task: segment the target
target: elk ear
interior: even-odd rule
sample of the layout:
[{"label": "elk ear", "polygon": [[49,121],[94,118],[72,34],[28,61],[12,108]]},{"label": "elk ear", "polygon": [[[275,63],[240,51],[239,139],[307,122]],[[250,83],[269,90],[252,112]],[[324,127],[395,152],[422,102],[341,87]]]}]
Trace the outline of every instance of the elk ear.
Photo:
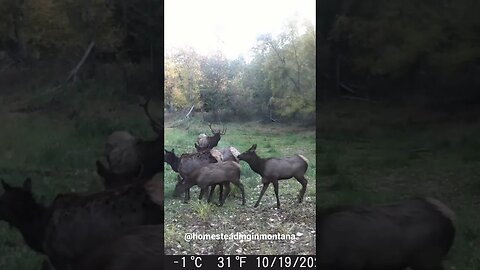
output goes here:
[{"label": "elk ear", "polygon": [[174,148],[172,148],[171,152],[174,153]]},{"label": "elk ear", "polygon": [[2,179],[2,181],[1,179],[2,185],[4,190],[7,191],[12,189],[12,187],[8,184]]},{"label": "elk ear", "polygon": [[26,179],[23,184],[23,187],[22,187],[24,191],[30,192],[32,188],[32,182],[31,178],[26,178]]},{"label": "elk ear", "polygon": [[253,144],[252,147],[247,151],[255,151],[257,146],[257,144]]}]

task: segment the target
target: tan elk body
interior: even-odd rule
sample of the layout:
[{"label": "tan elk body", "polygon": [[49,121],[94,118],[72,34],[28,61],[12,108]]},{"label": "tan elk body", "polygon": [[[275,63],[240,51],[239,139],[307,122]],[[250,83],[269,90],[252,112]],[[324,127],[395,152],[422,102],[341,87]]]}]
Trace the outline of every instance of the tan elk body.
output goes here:
[{"label": "tan elk body", "polygon": [[282,180],[294,178],[303,186],[298,195],[298,203],[302,202],[306,189],[308,180],[305,178],[305,174],[308,167],[308,161],[303,155],[296,155],[292,157],[278,158],[262,158],[257,155],[255,151],[257,146],[255,143],[251,148],[238,156],[238,159],[247,162],[253,171],[262,176],[262,180],[263,186],[258,199],[254,207],[258,206],[264,194],[270,183],[273,183],[275,193],[277,202],[277,208],[280,208],[280,204],[278,192],[278,180]]},{"label": "tan elk body", "polygon": [[[176,186],[175,190],[176,194],[184,192],[194,185],[198,185],[201,190],[199,199],[201,199],[210,186],[230,182],[237,186],[240,190],[242,194],[242,205],[245,205],[245,193],[244,188],[240,180],[240,166],[237,162],[231,161],[226,161],[224,162],[212,163],[199,168],[194,171],[190,174],[181,182]],[[225,198],[220,195],[220,205],[223,205]],[[225,188],[229,189],[228,184]],[[210,195],[209,200],[212,199]]]}]

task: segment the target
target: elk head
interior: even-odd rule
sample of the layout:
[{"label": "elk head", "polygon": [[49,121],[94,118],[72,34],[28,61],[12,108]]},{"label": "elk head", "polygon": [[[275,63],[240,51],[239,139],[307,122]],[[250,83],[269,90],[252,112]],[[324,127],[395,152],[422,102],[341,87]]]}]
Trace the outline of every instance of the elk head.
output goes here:
[{"label": "elk head", "polygon": [[165,153],[164,157],[164,161],[171,166],[172,170],[173,170],[176,172],[178,172],[178,168],[180,163],[180,159],[177,155],[176,157],[173,147],[171,151],[164,149]]},{"label": "elk head", "polygon": [[248,150],[243,153],[242,153],[236,157],[240,160],[247,161],[254,159],[256,157],[258,157],[255,151],[257,146],[257,144],[253,144]]},{"label": "elk head", "polygon": [[1,180],[4,192],[0,198],[0,220],[4,220],[13,225],[21,224],[22,220],[22,216],[24,212],[28,210],[29,205],[34,202],[33,196],[31,192],[31,179],[27,178],[24,183],[22,187],[13,187],[8,184],[3,180]]},{"label": "elk head", "polygon": [[195,148],[196,148],[198,152],[209,149],[211,149],[218,145],[219,140],[220,142],[221,136],[226,134],[227,128],[223,128],[222,130],[214,130],[211,125],[211,123],[209,123],[209,127],[213,135],[214,136],[199,136],[198,141],[198,145],[196,142],[195,144]]},{"label": "elk head", "polygon": [[37,252],[43,253],[43,249],[42,245],[44,237],[44,223],[47,210],[46,207],[36,202],[31,190],[31,179],[27,178],[24,182],[22,187],[12,187],[3,180],[1,181],[4,191],[4,192],[0,197],[0,220],[4,220],[12,226],[20,230],[27,245]]}]

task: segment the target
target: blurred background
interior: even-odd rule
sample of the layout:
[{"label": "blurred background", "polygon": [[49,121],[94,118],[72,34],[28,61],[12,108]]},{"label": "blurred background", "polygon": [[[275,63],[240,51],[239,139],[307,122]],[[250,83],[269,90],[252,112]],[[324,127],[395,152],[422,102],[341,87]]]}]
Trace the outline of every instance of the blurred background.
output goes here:
[{"label": "blurred background", "polygon": [[317,207],[342,204],[367,204],[392,202],[416,196],[433,196],[450,206],[458,215],[456,241],[446,261],[447,269],[476,269],[480,263],[479,248],[480,240],[480,217],[478,210],[480,203],[480,40],[479,36],[480,20],[478,13],[480,2],[468,0],[452,1],[436,1],[322,0],[317,2],[318,41],[317,46],[317,146],[318,176]]},{"label": "blurred background", "polygon": [[[58,193],[73,192],[91,192],[103,190],[102,180],[96,173],[95,160],[101,157],[107,136],[116,130],[127,130],[135,136],[147,139],[156,137],[143,110],[138,104],[144,101],[142,96],[154,96],[149,108],[156,119],[162,119],[162,97],[163,47],[163,3],[158,0],[90,0],[82,1],[60,0],[0,0],[0,123],[0,177],[13,186],[20,186],[27,176],[32,178],[32,189],[37,201],[49,204]],[[19,231],[0,221],[0,269],[40,269],[42,257],[27,247]]]}]

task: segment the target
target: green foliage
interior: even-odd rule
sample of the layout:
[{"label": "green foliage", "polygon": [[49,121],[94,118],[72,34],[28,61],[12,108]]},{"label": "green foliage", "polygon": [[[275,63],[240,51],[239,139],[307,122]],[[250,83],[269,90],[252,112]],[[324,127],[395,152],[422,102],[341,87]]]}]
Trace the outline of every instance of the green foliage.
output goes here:
[{"label": "green foliage", "polygon": [[315,30],[313,24],[292,20],[285,27],[284,31],[276,37],[268,35],[263,35],[258,38],[258,43],[254,49],[253,59],[247,64],[243,58],[228,60],[220,52],[207,56],[200,56],[190,49],[181,49],[166,58],[165,95],[165,102],[171,108],[179,110],[187,110],[193,105],[200,110],[211,113],[214,118],[227,119],[235,118],[242,120],[269,118],[281,118],[286,121],[303,121],[313,125],[316,95],[315,86]]},{"label": "green foliage", "polygon": [[192,207],[193,213],[191,214],[194,214],[199,217],[201,221],[205,222],[209,221],[211,216],[213,213],[213,209],[215,206],[202,200],[203,201],[198,201],[192,200],[191,205],[192,203]]},{"label": "green foliage", "polygon": [[[362,1],[339,1],[323,0],[320,6],[322,10],[321,26],[322,34],[329,49],[322,51],[324,61],[321,65],[329,65],[328,71],[333,75],[325,80],[339,80],[353,84],[361,84],[371,88],[377,85],[380,91],[400,95],[402,91],[394,87],[384,87],[384,85],[397,85],[405,87],[405,92],[440,96],[442,89],[457,99],[459,84],[474,88],[479,82],[474,75],[480,53],[480,48],[477,34],[480,23],[477,12],[480,7],[480,2],[471,0],[449,1],[417,1],[413,0],[397,1],[368,0]],[[468,96],[477,95],[477,91],[463,90]]]}]

